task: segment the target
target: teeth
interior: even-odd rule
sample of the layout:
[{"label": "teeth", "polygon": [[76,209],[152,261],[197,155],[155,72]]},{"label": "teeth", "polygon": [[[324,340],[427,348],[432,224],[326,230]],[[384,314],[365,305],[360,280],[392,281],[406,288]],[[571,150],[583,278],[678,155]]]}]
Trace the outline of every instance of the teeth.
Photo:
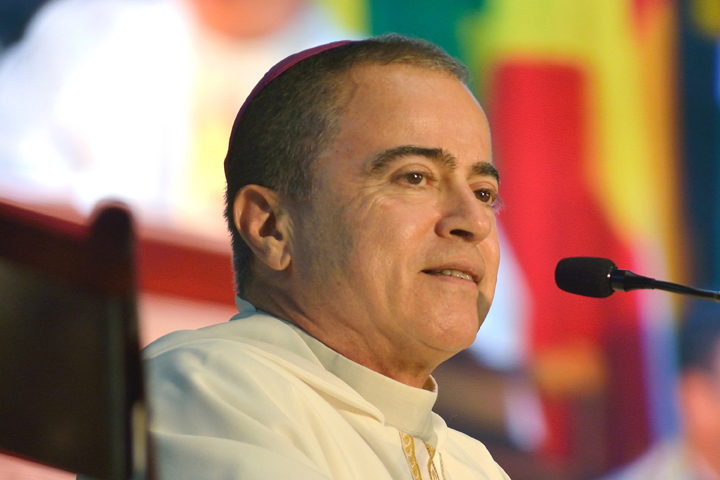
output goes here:
[{"label": "teeth", "polygon": [[440,272],[441,274],[449,276],[453,276],[467,280],[472,281],[474,281],[472,277],[469,275],[463,272],[457,270],[445,269]]}]

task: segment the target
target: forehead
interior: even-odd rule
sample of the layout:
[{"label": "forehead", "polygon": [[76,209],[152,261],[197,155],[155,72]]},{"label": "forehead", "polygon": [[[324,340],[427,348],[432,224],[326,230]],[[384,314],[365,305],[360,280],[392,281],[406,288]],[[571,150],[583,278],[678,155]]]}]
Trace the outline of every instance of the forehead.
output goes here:
[{"label": "forehead", "polygon": [[470,166],[478,162],[491,162],[491,149],[489,128],[483,111],[475,98],[463,83],[451,74],[411,65],[394,64],[390,65],[366,65],[354,68],[348,75],[346,89],[347,99],[342,116],[340,132],[334,143],[333,150],[322,158],[343,159],[360,167],[383,151],[406,145],[412,145],[443,150],[458,158],[458,167]]}]

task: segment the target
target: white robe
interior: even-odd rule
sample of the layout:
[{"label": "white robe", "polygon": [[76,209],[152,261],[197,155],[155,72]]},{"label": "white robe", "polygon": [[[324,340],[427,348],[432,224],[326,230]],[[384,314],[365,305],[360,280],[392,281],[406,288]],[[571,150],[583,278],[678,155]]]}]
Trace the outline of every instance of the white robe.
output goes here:
[{"label": "white robe", "polygon": [[[508,479],[480,442],[447,427],[444,421],[431,411],[438,392],[411,387],[374,372],[341,356],[293,325],[259,311],[245,301],[238,299],[239,313],[230,322],[194,331],[175,332],[156,341],[144,350],[151,410],[151,429],[155,444],[161,479],[369,479],[373,480],[431,478],[430,470],[434,469],[440,479]],[[403,438],[414,441],[415,458],[403,452]],[[412,457],[418,460],[415,475],[411,469]],[[428,464],[432,447],[438,452]]]}]

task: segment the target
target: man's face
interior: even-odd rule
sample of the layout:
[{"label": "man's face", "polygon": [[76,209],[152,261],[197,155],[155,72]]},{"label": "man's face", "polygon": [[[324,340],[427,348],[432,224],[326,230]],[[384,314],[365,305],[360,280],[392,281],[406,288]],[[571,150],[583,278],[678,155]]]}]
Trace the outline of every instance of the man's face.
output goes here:
[{"label": "man's face", "polygon": [[499,250],[493,203],[497,197],[498,179],[491,161],[491,145],[488,123],[477,101],[460,81],[446,74],[406,65],[357,67],[351,74],[351,97],[343,118],[341,131],[332,148],[317,161],[315,189],[308,203],[297,208],[293,224],[293,291],[302,312],[314,325],[313,335],[342,354],[379,372],[400,379],[393,369],[430,373],[435,366],[472,343],[493,299],[499,260]]}]

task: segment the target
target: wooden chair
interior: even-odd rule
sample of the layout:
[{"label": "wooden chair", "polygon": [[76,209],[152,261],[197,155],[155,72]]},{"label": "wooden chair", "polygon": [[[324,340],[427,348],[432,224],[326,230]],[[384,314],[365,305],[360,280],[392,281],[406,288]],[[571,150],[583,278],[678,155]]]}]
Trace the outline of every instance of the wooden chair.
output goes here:
[{"label": "wooden chair", "polygon": [[131,217],[125,209],[113,206],[100,210],[88,229],[6,204],[0,204],[0,451],[72,472],[77,472],[99,479],[116,480],[149,478],[146,418],[139,350],[133,259],[133,237]]}]

